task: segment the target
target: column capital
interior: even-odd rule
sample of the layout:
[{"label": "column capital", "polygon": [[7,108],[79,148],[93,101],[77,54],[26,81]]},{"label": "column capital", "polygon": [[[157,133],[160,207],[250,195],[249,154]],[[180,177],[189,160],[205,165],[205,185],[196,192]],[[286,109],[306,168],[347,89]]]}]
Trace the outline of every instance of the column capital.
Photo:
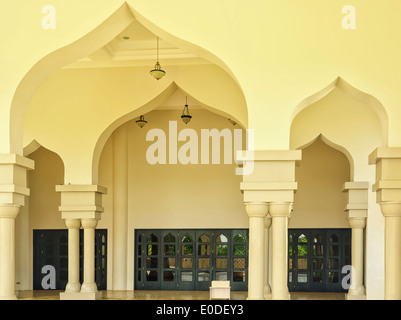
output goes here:
[{"label": "column capital", "polygon": [[107,192],[107,188],[97,185],[56,185],[56,191],[61,193],[61,205],[59,209],[62,213],[62,219],[78,219],[89,218],[100,219],[100,216],[103,211],[102,202],[102,195]]},{"label": "column capital", "polygon": [[244,202],[292,202],[297,185],[295,181],[295,167],[300,162],[302,150],[254,150],[250,153],[246,152],[239,152],[237,156],[238,161],[248,162],[252,161],[253,169],[251,173],[243,176],[243,180],[240,184],[240,189],[244,196]]},{"label": "column capital", "polygon": [[401,217],[401,202],[382,202],[380,203],[381,211],[384,217]]},{"label": "column capital", "polygon": [[15,219],[17,216],[19,212],[20,206],[18,205],[8,205],[0,204],[0,218],[8,218]]},{"label": "column capital", "polygon": [[245,205],[245,207],[248,217],[252,217],[265,218],[268,212],[268,208],[269,206],[267,202],[247,202],[243,205]]},{"label": "column capital", "polygon": [[366,218],[352,218],[352,217],[347,219],[349,224],[351,228],[356,229],[364,229],[366,226]]},{"label": "column capital", "polygon": [[290,217],[290,215],[292,208],[292,203],[290,202],[277,202],[273,203],[270,203],[269,206],[269,212],[272,217],[272,218],[277,217]]},{"label": "column capital", "polygon": [[81,220],[81,224],[84,230],[85,229],[95,229],[97,225],[99,219],[93,218],[84,218],[82,219]]},{"label": "column capital", "polygon": [[68,218],[64,220],[66,221],[65,222],[68,229],[79,229],[81,226],[81,220],[79,219],[74,219]]}]

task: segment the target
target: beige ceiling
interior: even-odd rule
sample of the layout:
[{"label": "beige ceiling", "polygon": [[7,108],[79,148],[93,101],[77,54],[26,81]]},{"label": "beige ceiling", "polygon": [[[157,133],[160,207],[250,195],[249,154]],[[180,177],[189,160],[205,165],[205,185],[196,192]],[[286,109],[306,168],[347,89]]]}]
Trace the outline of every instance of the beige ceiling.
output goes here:
[{"label": "beige ceiling", "polygon": [[[132,24],[129,26],[114,39],[102,48],[88,56],[77,61],[65,67],[66,68],[120,67],[129,66],[146,66],[153,67],[157,59],[157,36],[151,32],[142,25],[138,21],[134,20]],[[159,39],[159,60],[161,65],[204,64],[210,63],[168,43],[162,39]]]}]

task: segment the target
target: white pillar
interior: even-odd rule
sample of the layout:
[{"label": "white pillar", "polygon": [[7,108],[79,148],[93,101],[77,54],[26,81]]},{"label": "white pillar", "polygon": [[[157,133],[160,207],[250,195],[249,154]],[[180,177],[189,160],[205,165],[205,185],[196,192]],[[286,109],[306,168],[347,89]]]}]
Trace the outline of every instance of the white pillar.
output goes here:
[{"label": "white pillar", "polygon": [[288,220],[291,210],[291,203],[269,203],[269,212],[272,218],[272,254],[273,258],[272,265],[272,300],[289,300],[290,296],[287,284],[288,262]]},{"label": "white pillar", "polygon": [[95,284],[95,230],[98,220],[94,218],[88,218],[86,219],[82,219],[81,223],[84,230],[84,277],[83,282],[81,288],[81,293],[98,293],[96,282]]},{"label": "white pillar", "polygon": [[270,258],[269,260],[270,252],[269,248],[270,246],[270,242],[269,240],[270,236],[271,218],[270,214],[267,214],[265,220],[264,219],[265,235],[265,244],[264,275],[264,291],[265,299],[267,300],[271,299],[271,290],[269,272],[270,274]]},{"label": "white pillar", "polygon": [[15,205],[0,205],[0,300],[17,300],[15,292],[15,220],[19,211],[19,206]]},{"label": "white pillar", "polygon": [[[58,185],[55,190],[61,193],[61,205],[59,209],[62,213],[62,219],[66,220],[67,225],[76,227],[74,220],[79,220],[84,230],[84,250],[83,254],[84,266],[84,279],[79,292],[75,292],[79,285],[73,284],[71,290],[60,293],[60,300],[96,300],[102,298],[102,293],[98,291],[95,281],[95,229],[103,211],[102,202],[102,194],[106,193],[107,189],[98,185]],[[69,256],[71,253],[71,260],[69,259],[69,265],[74,266],[73,268],[77,268],[77,251],[76,244],[79,243],[77,230],[73,231],[71,227],[71,233],[74,239],[72,247],[69,250]],[[71,276],[71,281],[76,283],[76,272],[74,271]]]},{"label": "white pillar", "polygon": [[355,299],[366,299],[365,288],[363,284],[364,256],[364,247],[363,243],[364,235],[364,229],[366,225],[366,218],[349,218],[348,221],[352,229],[351,258],[351,262],[353,269],[351,275],[351,285],[348,292],[347,297],[348,300]]},{"label": "white pillar", "polygon": [[65,292],[69,293],[80,292],[81,287],[80,283],[79,274],[80,269],[79,262],[79,234],[81,223],[80,219],[66,219],[65,222],[68,229],[68,282],[66,286]]},{"label": "white pillar", "polygon": [[351,280],[351,285],[346,296],[347,300],[366,300],[366,291],[363,283],[364,275],[364,230],[366,226],[366,220],[368,209],[368,194],[369,182],[346,182],[343,189],[347,194],[347,205],[345,209],[348,223],[352,229],[351,246],[351,263],[352,267]]},{"label": "white pillar", "polygon": [[400,270],[401,262],[401,203],[381,203],[381,209],[385,219],[385,300],[401,300],[401,274]]},{"label": "white pillar", "polygon": [[249,247],[248,280],[248,295],[247,299],[252,300],[264,300],[264,240],[264,219],[268,211],[268,204],[263,202],[254,202],[252,203],[245,203],[245,207],[249,218]]},{"label": "white pillar", "polygon": [[369,157],[369,164],[374,164],[376,167],[376,181],[372,188],[376,193],[376,202],[380,204],[382,213],[385,218],[385,300],[401,300],[401,274],[400,270],[401,262],[401,147],[392,147],[390,148],[377,148]]}]

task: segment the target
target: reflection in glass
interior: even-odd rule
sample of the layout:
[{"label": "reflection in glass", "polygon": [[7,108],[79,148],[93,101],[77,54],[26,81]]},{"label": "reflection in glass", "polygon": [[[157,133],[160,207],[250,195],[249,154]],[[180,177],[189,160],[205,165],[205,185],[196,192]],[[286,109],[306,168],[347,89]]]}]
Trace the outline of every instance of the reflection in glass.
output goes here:
[{"label": "reflection in glass", "polygon": [[198,246],[198,255],[210,255],[210,245],[200,244]]},{"label": "reflection in glass", "polygon": [[158,266],[158,258],[146,258],[146,267],[149,268],[157,268]]},{"label": "reflection in glass", "polygon": [[165,270],[163,276],[163,280],[166,281],[174,281],[175,277],[175,271],[171,270]]},{"label": "reflection in glass", "polygon": [[181,242],[192,242],[192,237],[188,234],[186,234],[181,240]]},{"label": "reflection in glass", "polygon": [[307,254],[307,245],[298,245],[297,248],[298,252],[298,256],[306,256]]},{"label": "reflection in glass", "polygon": [[166,268],[175,268],[176,262],[176,258],[164,258],[163,263],[163,267]]},{"label": "reflection in glass", "polygon": [[233,261],[233,265],[234,269],[245,269],[245,258],[234,258]]},{"label": "reflection in glass", "polygon": [[339,252],[339,246],[337,245],[330,245],[329,248],[329,255],[332,256],[338,256]]},{"label": "reflection in glass", "polygon": [[228,238],[223,234],[221,234],[216,238],[216,242],[220,242],[224,243],[228,242]]},{"label": "reflection in glass", "polygon": [[235,235],[233,239],[235,243],[236,242],[246,242],[246,241],[245,237],[241,234],[236,234],[238,235]]},{"label": "reflection in glass", "polygon": [[314,258],[313,261],[313,269],[323,269],[323,258]]},{"label": "reflection in glass", "polygon": [[198,242],[199,241],[201,243],[206,243],[210,242],[210,240],[209,236],[205,235],[207,234],[202,234],[199,238]]},{"label": "reflection in glass", "polygon": [[298,238],[298,242],[301,243],[307,243],[307,239],[305,235],[303,234],[301,234]]},{"label": "reflection in glass", "polygon": [[329,272],[329,283],[338,283],[339,280],[338,276],[338,272]]},{"label": "reflection in glass", "polygon": [[216,245],[216,255],[221,256],[226,256],[228,253],[228,245]]},{"label": "reflection in glass", "polygon": [[323,254],[323,245],[319,244],[314,244],[313,247],[313,255],[316,256],[322,256]]},{"label": "reflection in glass", "polygon": [[332,258],[330,258],[328,262],[329,262],[328,264],[328,268],[331,269],[338,269],[339,264],[338,263],[338,259]]},{"label": "reflection in glass", "polygon": [[337,243],[338,241],[338,236],[334,234],[332,234],[329,239],[330,242],[333,243]]},{"label": "reflection in glass", "polygon": [[226,269],[227,267],[227,258],[216,258],[216,268],[221,269]]},{"label": "reflection in glass", "polygon": [[307,266],[307,260],[309,259],[305,258],[298,258],[298,269],[305,269],[309,268]]},{"label": "reflection in glass", "polygon": [[148,245],[147,248],[147,255],[157,255],[158,253],[158,245]]},{"label": "reflection in glass", "polygon": [[307,283],[307,273],[298,273],[298,283]]},{"label": "reflection in glass", "polygon": [[227,272],[225,271],[216,271],[216,280],[221,281],[226,281],[227,279]]},{"label": "reflection in glass", "polygon": [[185,269],[186,268],[192,268],[193,264],[193,259],[191,258],[181,258],[181,268]]},{"label": "reflection in glass", "polygon": [[175,236],[170,233],[168,233],[164,238],[164,242],[171,243],[175,242]]},{"label": "reflection in glass", "polygon": [[157,281],[158,279],[158,271],[154,270],[148,271],[150,270],[146,271],[146,281]]},{"label": "reflection in glass", "polygon": [[175,245],[164,245],[164,255],[175,255]]},{"label": "reflection in glass", "polygon": [[198,267],[202,269],[206,269],[210,267],[210,258],[198,258]]},{"label": "reflection in glass", "polygon": [[239,256],[246,255],[246,246],[244,245],[234,245],[233,248],[233,253],[235,256]]},{"label": "reflection in glass", "polygon": [[245,282],[245,271],[234,271],[233,274],[233,281],[236,282]]},{"label": "reflection in glass", "polygon": [[181,245],[181,254],[184,255],[192,255],[193,253],[193,245]]},{"label": "reflection in glass", "polygon": [[147,242],[157,242],[158,240],[158,239],[153,233],[147,237]]},{"label": "reflection in glass", "polygon": [[313,282],[316,283],[322,283],[323,281],[323,273],[321,272],[313,272]]},{"label": "reflection in glass", "polygon": [[192,271],[182,271],[181,274],[181,281],[192,281],[192,275],[193,275]]},{"label": "reflection in glass", "polygon": [[198,271],[198,281],[210,281],[210,272],[208,271]]}]

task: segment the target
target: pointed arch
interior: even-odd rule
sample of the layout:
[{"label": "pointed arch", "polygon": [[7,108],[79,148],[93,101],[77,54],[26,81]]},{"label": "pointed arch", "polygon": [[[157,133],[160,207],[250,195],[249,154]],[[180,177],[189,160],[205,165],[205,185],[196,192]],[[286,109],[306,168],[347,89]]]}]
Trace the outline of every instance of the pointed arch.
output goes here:
[{"label": "pointed arch", "polygon": [[42,83],[52,74],[66,65],[70,63],[86,56],[105,45],[121,32],[132,22],[134,18],[126,3],[119,8],[112,15],[97,27],[83,37],[68,45],[52,52],[37,62],[25,75],[19,84],[14,94],[10,111],[10,147],[11,153],[22,153],[22,144],[23,139],[21,130],[24,126],[24,119],[25,113],[30,101]]},{"label": "pointed arch", "polygon": [[245,129],[245,125],[239,120],[225,111],[223,110],[212,107],[198,99],[195,94],[187,91],[175,82],[174,81],[165,87],[152,99],[143,105],[126,114],[112,122],[101,134],[98,139],[95,146],[92,159],[92,177],[93,183],[97,183],[98,175],[99,163],[102,151],[107,141],[114,131],[123,124],[155,109],[161,105],[178,90],[180,90],[194,101],[196,101],[200,106],[209,111],[216,114],[238,122],[239,126]]},{"label": "pointed arch", "polygon": [[335,143],[329,139],[324,136],[324,135],[320,133],[320,134],[310,141],[303,145],[297,147],[296,149],[301,150],[305,149],[311,145],[319,139],[324,143],[330,147],[344,154],[348,160],[350,165],[350,175],[351,181],[353,181],[354,173],[354,162],[353,158],[351,154],[347,149],[340,145]]},{"label": "pointed arch", "polygon": [[301,101],[295,109],[291,117],[290,122],[291,124],[293,122],[297,115],[309,106],[323,98],[336,88],[340,89],[352,98],[363,103],[371,108],[376,114],[380,122],[381,126],[382,136],[382,140],[383,146],[387,146],[388,142],[388,116],[386,111],[383,105],[378,99],[371,95],[359,90],[351,85],[339,76],[324,88],[313,94]]}]

